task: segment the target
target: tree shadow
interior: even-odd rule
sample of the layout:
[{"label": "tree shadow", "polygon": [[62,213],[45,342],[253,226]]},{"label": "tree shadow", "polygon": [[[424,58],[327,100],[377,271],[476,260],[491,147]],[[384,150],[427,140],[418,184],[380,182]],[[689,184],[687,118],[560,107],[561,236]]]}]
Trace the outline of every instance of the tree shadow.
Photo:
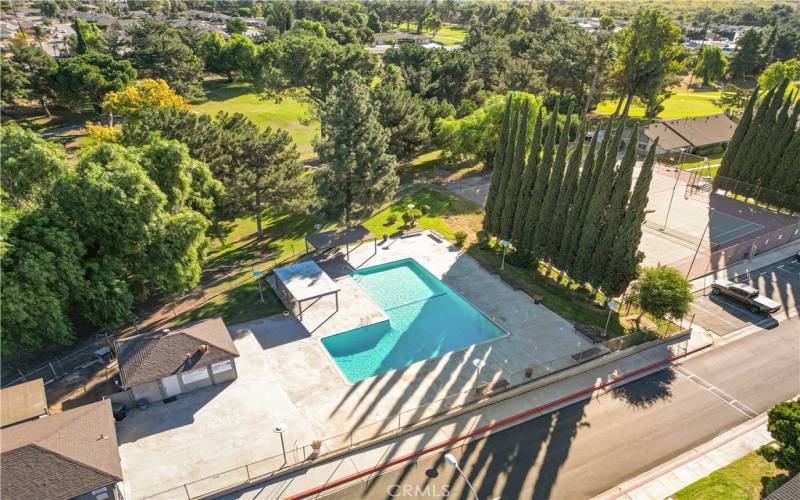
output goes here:
[{"label": "tree shadow", "polygon": [[642,378],[638,380],[636,384],[624,384],[615,388],[610,392],[615,399],[623,399],[630,407],[641,409],[648,408],[662,401],[671,399],[672,395],[671,386],[674,382],[676,377],[675,372],[673,368],[667,368]]}]

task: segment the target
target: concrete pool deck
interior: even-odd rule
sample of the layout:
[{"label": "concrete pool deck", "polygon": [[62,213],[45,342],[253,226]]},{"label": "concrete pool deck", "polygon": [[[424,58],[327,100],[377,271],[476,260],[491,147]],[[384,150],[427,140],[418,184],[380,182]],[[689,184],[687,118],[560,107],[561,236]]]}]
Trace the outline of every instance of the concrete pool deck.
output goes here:
[{"label": "concrete pool deck", "polygon": [[[423,234],[381,244],[375,256],[371,246],[351,250],[350,266],[363,267],[412,257],[511,335],[425,361],[350,385],[346,382],[318,339],[382,319],[384,314],[348,275],[340,259],[320,263],[342,289],[338,313],[332,297],[322,299],[305,309],[302,325],[295,317],[278,315],[229,327],[240,355],[236,362],[240,377],[231,383],[180,396],[176,402],[155,404],[143,411],[135,410],[117,426],[128,498],[142,498],[164,492],[164,499],[177,494],[185,485],[217,473],[242,474],[233,469],[268,458],[252,467],[251,474],[285,465],[280,438],[271,428],[280,421],[289,425],[283,436],[289,465],[304,459],[313,440],[321,440],[323,450],[331,450],[394,430],[413,421],[473,399],[476,386],[505,377],[513,384],[526,368],[532,368],[534,378],[577,364],[571,356],[593,347],[592,341],[575,332],[572,325],[523,293],[515,290],[448,243]],[[487,363],[480,371],[471,362],[478,357]]]}]

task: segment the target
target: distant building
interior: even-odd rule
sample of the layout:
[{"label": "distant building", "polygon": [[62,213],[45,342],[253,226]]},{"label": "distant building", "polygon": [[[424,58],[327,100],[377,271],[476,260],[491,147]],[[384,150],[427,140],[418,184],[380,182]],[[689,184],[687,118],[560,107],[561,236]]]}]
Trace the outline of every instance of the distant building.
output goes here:
[{"label": "distant building", "polygon": [[68,499],[97,500],[122,499],[122,482],[123,478],[111,402],[105,400],[34,420],[14,425],[3,429],[0,444],[0,498],[19,500],[64,500]]},{"label": "distant building", "polygon": [[237,379],[235,360],[239,354],[225,325],[221,318],[212,318],[173,329],[165,329],[159,332],[139,335],[114,342],[119,367],[121,388],[129,391],[133,403],[142,400],[152,403],[160,401],[204,387]]},{"label": "distant building", "polygon": [[23,422],[37,419],[42,416],[48,414],[48,409],[43,380],[41,378],[11,386],[0,390],[0,427],[5,427]]},{"label": "distant building", "polygon": [[646,126],[641,130],[637,147],[640,154],[645,154],[657,137],[659,141],[657,153],[680,150],[688,152],[694,151],[698,148],[728,143],[733,135],[738,123],[726,112],[721,114],[664,121]]}]

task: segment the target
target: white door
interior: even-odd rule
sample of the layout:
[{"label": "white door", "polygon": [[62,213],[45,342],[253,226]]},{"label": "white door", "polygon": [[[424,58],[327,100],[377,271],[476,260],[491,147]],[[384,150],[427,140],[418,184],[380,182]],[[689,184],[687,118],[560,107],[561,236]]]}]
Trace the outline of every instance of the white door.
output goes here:
[{"label": "white door", "polygon": [[174,375],[161,379],[161,381],[165,396],[167,398],[177,395],[181,393],[181,389],[179,380],[177,375]]}]

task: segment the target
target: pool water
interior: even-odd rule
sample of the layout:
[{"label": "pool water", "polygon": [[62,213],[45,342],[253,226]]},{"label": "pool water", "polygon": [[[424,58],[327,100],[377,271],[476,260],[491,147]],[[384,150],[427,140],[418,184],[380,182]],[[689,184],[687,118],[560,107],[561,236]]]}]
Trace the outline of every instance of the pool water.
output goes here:
[{"label": "pool water", "polygon": [[388,315],[390,319],[324,338],[320,340],[348,380],[352,383],[400,368],[505,335],[502,330],[413,259],[406,259],[354,271],[351,276]]}]

